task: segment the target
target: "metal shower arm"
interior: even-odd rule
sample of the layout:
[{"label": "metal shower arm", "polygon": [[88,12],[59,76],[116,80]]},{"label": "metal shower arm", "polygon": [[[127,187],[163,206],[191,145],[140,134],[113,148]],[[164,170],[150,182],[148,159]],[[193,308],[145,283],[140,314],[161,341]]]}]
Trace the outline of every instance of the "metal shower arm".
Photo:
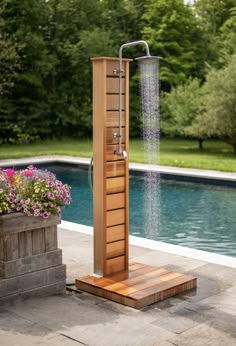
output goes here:
[{"label": "metal shower arm", "polygon": [[116,150],[116,154],[124,157],[125,160],[127,160],[127,155],[126,151],[122,151],[122,129],[121,131],[122,123],[122,72],[123,74],[122,65],[122,55],[123,49],[129,47],[137,45],[142,44],[145,46],[146,50],[146,56],[150,56],[149,46],[148,45],[146,41],[140,40],[138,41],[137,41],[126,43],[120,46],[119,51],[119,135],[115,134],[117,138],[118,136],[119,138],[119,147],[117,152]]},{"label": "metal shower arm", "polygon": [[123,49],[129,47],[137,45],[142,44],[145,46],[146,50],[146,55],[149,56],[150,56],[149,46],[148,46],[147,42],[143,40],[138,40],[140,41],[135,41],[127,43],[124,44],[120,46],[119,51],[119,58],[120,66],[120,70],[122,70],[122,55]]}]

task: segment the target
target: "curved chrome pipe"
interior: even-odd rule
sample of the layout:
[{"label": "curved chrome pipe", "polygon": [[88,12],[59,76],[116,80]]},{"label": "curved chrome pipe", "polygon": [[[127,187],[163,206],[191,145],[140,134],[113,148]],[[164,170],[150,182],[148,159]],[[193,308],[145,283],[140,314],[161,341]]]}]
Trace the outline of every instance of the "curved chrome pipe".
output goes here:
[{"label": "curved chrome pipe", "polygon": [[119,146],[118,151],[114,152],[118,155],[123,156],[126,161],[128,159],[126,151],[122,151],[122,130],[121,132],[122,124],[122,73],[124,72],[122,69],[122,55],[123,49],[129,47],[137,45],[142,44],[145,46],[146,52],[146,56],[138,58],[136,58],[136,60],[143,59],[151,59],[149,58],[159,59],[159,57],[154,57],[150,55],[149,47],[146,41],[142,40],[138,40],[140,41],[137,41],[126,43],[120,46],[119,51],[119,71],[114,71],[114,73],[119,73],[119,133],[117,133],[113,135],[119,138]]},{"label": "curved chrome pipe", "polygon": [[122,73],[124,72],[122,69],[122,55],[123,49],[129,47],[137,45],[142,44],[145,46],[146,50],[146,55],[149,56],[150,56],[149,46],[148,45],[146,41],[141,40],[137,41],[126,43],[120,46],[119,51],[119,98],[119,134],[116,136],[119,137],[119,147],[117,152],[116,150],[116,154],[124,157],[125,160],[129,159],[128,158],[126,151],[123,151],[122,148]]}]

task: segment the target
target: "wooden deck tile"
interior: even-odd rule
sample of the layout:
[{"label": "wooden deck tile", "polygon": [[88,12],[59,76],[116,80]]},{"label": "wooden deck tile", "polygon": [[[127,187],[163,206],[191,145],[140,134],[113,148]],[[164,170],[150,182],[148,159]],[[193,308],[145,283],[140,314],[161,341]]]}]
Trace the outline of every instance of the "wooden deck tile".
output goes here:
[{"label": "wooden deck tile", "polygon": [[134,262],[136,263],[130,263],[128,271],[124,271],[99,278],[92,276],[87,276],[76,279],[76,287],[87,292],[109,299],[122,304],[136,308],[140,308],[154,303],[194,288],[196,288],[197,280],[195,277],[190,276],[143,264]]}]

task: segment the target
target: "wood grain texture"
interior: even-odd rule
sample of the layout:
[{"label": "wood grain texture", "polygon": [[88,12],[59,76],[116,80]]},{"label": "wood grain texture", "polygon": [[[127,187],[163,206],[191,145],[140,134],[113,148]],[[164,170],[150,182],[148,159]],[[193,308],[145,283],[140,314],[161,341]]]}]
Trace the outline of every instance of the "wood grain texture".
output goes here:
[{"label": "wood grain texture", "polygon": [[106,193],[109,194],[114,193],[125,192],[125,184],[126,180],[125,177],[117,177],[113,178],[107,178],[106,181]]},{"label": "wood grain texture", "polygon": [[[172,272],[165,269],[154,267],[139,263],[131,263],[129,266],[129,270],[123,271],[100,278],[95,278],[92,276],[88,276],[76,279],[76,287],[83,290],[128,306],[133,307],[138,309],[186,291],[196,288],[197,283],[197,279],[194,277],[179,273]],[[110,260],[112,261],[117,260],[113,264],[122,266],[122,263],[119,257]]]},{"label": "wood grain texture", "polygon": [[10,213],[12,214],[1,215],[0,218],[0,235],[3,235],[9,233],[17,233],[30,230],[51,226],[57,224],[59,224],[61,221],[60,217],[53,215],[46,219],[42,217],[40,217],[28,216],[23,213]]},{"label": "wood grain texture", "polygon": [[[106,82],[106,93],[108,94],[110,93],[115,94],[119,94],[119,78],[117,77],[107,77]],[[124,94],[125,92],[125,80],[126,79],[122,78],[122,90]]]},{"label": "wood grain texture", "polygon": [[[115,134],[119,135],[119,75],[114,73],[114,69],[119,69],[119,59],[115,58],[93,58],[93,160],[94,164],[93,177],[94,234],[94,273],[101,275],[105,275],[112,270],[117,271],[127,269],[128,257],[128,179],[128,163],[124,161],[123,157],[117,154],[119,139]],[[129,104],[129,70],[128,66],[130,59],[123,59],[122,94],[122,150],[128,150],[128,143],[125,142],[129,140],[128,126],[129,116],[127,108]],[[118,245],[106,245],[115,241],[122,241],[122,248],[118,242]],[[108,196],[112,194],[119,194],[117,198]],[[120,226],[112,231],[107,228]]]},{"label": "wood grain texture", "polygon": [[105,259],[105,236],[104,231],[106,227],[105,222],[105,214],[106,210],[105,199],[106,193],[105,170],[105,162],[104,158],[105,154],[106,138],[106,85],[107,63],[106,59],[95,59],[93,62],[93,208],[94,230],[94,272],[98,274],[104,273]]},{"label": "wood grain texture", "polygon": [[[106,127],[118,127],[119,125],[119,112],[117,111],[107,111],[106,114]],[[122,111],[122,120],[121,125],[124,127],[126,124],[125,119],[126,121],[125,111]]]},{"label": "wood grain texture", "polygon": [[125,255],[125,241],[123,240],[118,240],[120,241],[111,242],[113,243],[108,243],[106,246],[106,251],[107,259],[120,256]]},{"label": "wood grain texture", "polygon": [[107,243],[119,240],[121,240],[125,239],[126,231],[125,233],[126,225],[124,224],[120,224],[122,225],[118,225],[109,227],[106,228],[106,241]]},{"label": "wood grain texture", "polygon": [[[106,97],[106,110],[110,110],[112,111],[119,110],[119,95],[117,94],[107,94]],[[122,95],[122,110],[125,110],[126,108],[126,100],[125,95]]]},{"label": "wood grain texture", "polygon": [[108,227],[121,224],[124,224],[125,220],[125,210],[124,208],[122,209],[118,209],[106,212],[106,226]]},{"label": "wood grain texture", "polygon": [[[121,156],[116,154],[116,153],[118,150],[118,142],[117,144],[109,145],[106,146],[106,153],[105,160],[108,161],[124,161],[122,157]],[[122,151],[126,149],[124,148],[126,147],[123,143],[121,147]]]},{"label": "wood grain texture", "polygon": [[[106,140],[107,144],[118,144],[119,142],[119,138],[115,136],[114,138],[114,135],[117,134],[118,136],[119,130],[118,126],[117,128],[110,128],[110,127],[106,129]],[[125,143],[125,128],[122,128],[122,132],[121,130],[122,136],[122,143]]]},{"label": "wood grain texture", "polygon": [[115,194],[111,194],[106,196],[106,204],[107,210],[111,210],[123,208],[125,207],[125,193],[117,193]]}]

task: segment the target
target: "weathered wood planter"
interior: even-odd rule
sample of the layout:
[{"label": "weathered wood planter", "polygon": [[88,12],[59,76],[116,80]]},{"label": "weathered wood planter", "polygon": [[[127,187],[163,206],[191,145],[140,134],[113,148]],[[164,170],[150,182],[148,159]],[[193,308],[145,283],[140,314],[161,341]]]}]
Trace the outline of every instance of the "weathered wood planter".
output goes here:
[{"label": "weathered wood planter", "polygon": [[17,297],[21,297],[25,298],[37,295],[47,295],[65,293],[66,274],[65,265],[62,264],[62,251],[58,249],[57,238],[57,226],[60,222],[60,217],[54,216],[47,219],[39,217],[31,217],[21,213],[14,213],[0,216],[0,301],[10,300]]}]

